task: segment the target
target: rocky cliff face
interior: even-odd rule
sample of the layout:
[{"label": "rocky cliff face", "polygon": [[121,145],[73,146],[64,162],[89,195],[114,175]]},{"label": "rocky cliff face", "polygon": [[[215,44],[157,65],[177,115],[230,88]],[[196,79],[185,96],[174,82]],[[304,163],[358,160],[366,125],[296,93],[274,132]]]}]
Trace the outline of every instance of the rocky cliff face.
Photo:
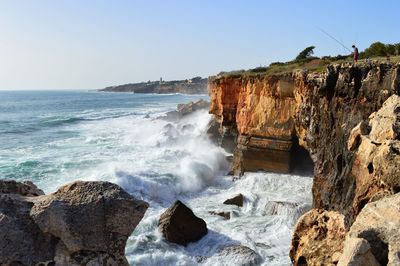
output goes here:
[{"label": "rocky cliff face", "polygon": [[226,78],[213,80],[209,85],[211,100],[210,112],[214,114],[219,123],[223,143],[236,144],[233,166],[233,170],[235,174],[262,169],[280,172],[290,172],[290,151],[295,133],[295,128],[293,119],[296,106],[293,87],[293,80],[291,75],[281,75],[283,76],[255,77],[246,79],[238,78]]},{"label": "rocky cliff face", "polygon": [[330,210],[338,210],[346,216],[346,223],[349,224],[368,201],[371,196],[355,198],[355,194],[359,193],[355,176],[352,170],[355,157],[354,150],[348,149],[347,144],[351,131],[358,123],[367,119],[370,114],[378,110],[386,99],[393,94],[398,94],[400,89],[400,65],[380,64],[381,65],[341,66],[331,66],[325,74],[304,74],[297,78],[295,91],[297,102],[297,108],[295,119],[297,134],[300,142],[310,153],[315,165],[313,192],[314,207]]},{"label": "rocky cliff face", "polygon": [[[380,109],[391,95],[400,93],[400,65],[372,63],[355,65],[331,65],[325,72],[319,73],[296,72],[271,76],[241,77],[214,77],[209,84],[209,91],[211,98],[211,112],[219,123],[222,140],[226,137],[233,137],[236,144],[233,161],[233,172],[238,175],[244,171],[265,170],[281,172],[289,172],[293,170],[293,162],[307,162],[308,155],[297,144],[306,149],[313,162],[314,173],[313,194],[313,210],[300,219],[303,223],[310,222],[309,229],[317,232],[304,231],[304,226],[298,225],[295,235],[291,255],[294,264],[299,264],[303,261],[311,263],[319,260],[317,255],[312,250],[332,250],[333,253],[319,252],[326,257],[322,260],[327,263],[337,263],[341,254],[343,245],[336,245],[333,249],[334,242],[326,241],[319,247],[307,246],[323,233],[328,234],[341,230],[347,231],[365,205],[370,202],[400,191],[398,184],[397,166],[391,167],[397,159],[397,147],[395,143],[399,126],[397,113],[400,109],[396,107],[397,98],[390,98],[383,111],[378,112],[368,121],[369,116]],[[332,216],[342,224],[328,222]],[[378,128],[379,124],[387,124],[386,129]]]}]

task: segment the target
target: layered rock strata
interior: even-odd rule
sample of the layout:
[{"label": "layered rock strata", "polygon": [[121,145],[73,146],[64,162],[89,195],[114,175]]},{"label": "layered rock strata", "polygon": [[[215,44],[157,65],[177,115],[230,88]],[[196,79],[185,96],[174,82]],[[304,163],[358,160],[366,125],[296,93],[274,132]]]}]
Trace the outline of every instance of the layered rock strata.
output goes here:
[{"label": "layered rock strata", "polygon": [[129,265],[124,254],[126,241],[142,218],[149,205],[145,202],[135,199],[115,184],[107,182],[75,182],[62,187],[53,194],[45,195],[31,183],[20,183],[13,181],[0,181],[0,265],[7,265]]},{"label": "layered rock strata", "polygon": [[293,144],[293,140],[296,136],[294,116],[296,109],[294,90],[294,80],[292,74],[287,75],[244,78],[217,78],[209,82],[209,89],[211,100],[210,113],[214,114],[215,120],[220,124],[221,142],[222,146],[230,151],[234,150],[233,169],[233,174],[240,174],[246,171],[268,170],[278,172],[286,173],[290,171],[291,151]]}]

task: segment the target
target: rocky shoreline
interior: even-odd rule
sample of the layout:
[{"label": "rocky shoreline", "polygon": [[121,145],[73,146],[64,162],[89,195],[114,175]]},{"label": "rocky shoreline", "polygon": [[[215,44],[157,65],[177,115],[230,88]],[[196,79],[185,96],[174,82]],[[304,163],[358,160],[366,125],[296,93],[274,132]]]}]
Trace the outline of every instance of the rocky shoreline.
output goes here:
[{"label": "rocky shoreline", "polygon": [[[179,119],[194,111],[208,108],[214,119],[210,122],[208,134],[217,144],[233,152],[232,173],[238,177],[245,172],[262,170],[283,173],[304,173],[313,175],[313,209],[300,209],[294,232],[289,255],[294,265],[400,265],[400,99],[400,64],[354,64],[332,65],[323,73],[310,73],[303,71],[266,76],[238,77],[214,77],[209,79],[210,106],[204,101],[178,106],[177,111],[170,112],[162,119],[171,120]],[[117,185],[107,182],[89,182],[77,181],[63,186],[53,193],[46,195],[32,183],[0,180],[0,265],[129,265],[125,256],[125,246],[128,238],[143,217],[149,205],[145,202],[134,198]],[[180,201],[176,201],[159,219],[159,230],[166,240],[183,246],[200,239],[209,232],[205,222]],[[208,260],[217,262],[227,256],[237,257],[240,265],[258,265],[261,260],[259,255],[247,246],[231,245],[223,248],[210,258],[199,258],[199,262]],[[241,193],[220,204],[234,204],[240,208],[245,200]],[[276,201],[267,210],[276,214],[286,203]],[[230,213],[212,212],[226,220],[230,220]]]},{"label": "rocky shoreline", "polygon": [[145,93],[168,94],[172,93],[191,94],[207,94],[207,86],[208,80],[207,78],[195,77],[195,78],[183,80],[165,81],[152,81],[120,85],[107,87],[97,91],[112,92],[122,92]]}]

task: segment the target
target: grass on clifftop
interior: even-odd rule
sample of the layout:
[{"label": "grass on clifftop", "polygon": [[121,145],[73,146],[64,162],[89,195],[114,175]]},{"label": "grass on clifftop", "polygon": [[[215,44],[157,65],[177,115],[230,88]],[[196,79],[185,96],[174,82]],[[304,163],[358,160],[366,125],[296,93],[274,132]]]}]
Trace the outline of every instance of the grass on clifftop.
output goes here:
[{"label": "grass on clifftop", "polygon": [[[258,67],[253,69],[245,70],[238,70],[227,72],[220,72],[217,76],[217,78],[230,77],[232,78],[237,77],[248,77],[265,75],[269,75],[289,73],[295,70],[306,70],[313,71],[317,72],[324,71],[327,65],[333,63],[332,61],[325,59],[319,59],[315,58],[308,61],[292,61],[284,63],[278,62],[272,63],[267,67]],[[350,57],[349,62],[352,61]]]},{"label": "grass on clifftop", "polygon": [[[245,77],[251,77],[269,75],[274,75],[279,74],[290,73],[296,70],[305,70],[313,72],[321,72],[325,71],[326,67],[330,64],[353,63],[353,57],[347,57],[342,59],[337,60],[333,60],[328,58],[315,58],[308,61],[298,62],[292,61],[284,63],[276,62],[278,63],[272,63],[267,67],[258,67],[253,69],[245,70],[238,70],[227,72],[221,72],[214,78],[224,78],[228,77],[232,78]],[[387,57],[375,57],[368,59],[372,62],[376,62],[383,63],[387,62]],[[390,63],[400,63],[400,56],[395,56],[390,58]],[[366,62],[366,59],[362,59],[358,61],[361,63]]]}]

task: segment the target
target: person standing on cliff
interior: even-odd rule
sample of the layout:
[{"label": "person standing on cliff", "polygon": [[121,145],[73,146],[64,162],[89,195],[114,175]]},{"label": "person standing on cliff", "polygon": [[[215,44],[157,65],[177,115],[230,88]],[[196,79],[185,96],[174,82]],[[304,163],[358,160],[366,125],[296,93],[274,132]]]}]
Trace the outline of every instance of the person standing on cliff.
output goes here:
[{"label": "person standing on cliff", "polygon": [[352,47],[354,50],[353,54],[354,62],[355,63],[357,63],[359,55],[358,49],[353,43]]}]

